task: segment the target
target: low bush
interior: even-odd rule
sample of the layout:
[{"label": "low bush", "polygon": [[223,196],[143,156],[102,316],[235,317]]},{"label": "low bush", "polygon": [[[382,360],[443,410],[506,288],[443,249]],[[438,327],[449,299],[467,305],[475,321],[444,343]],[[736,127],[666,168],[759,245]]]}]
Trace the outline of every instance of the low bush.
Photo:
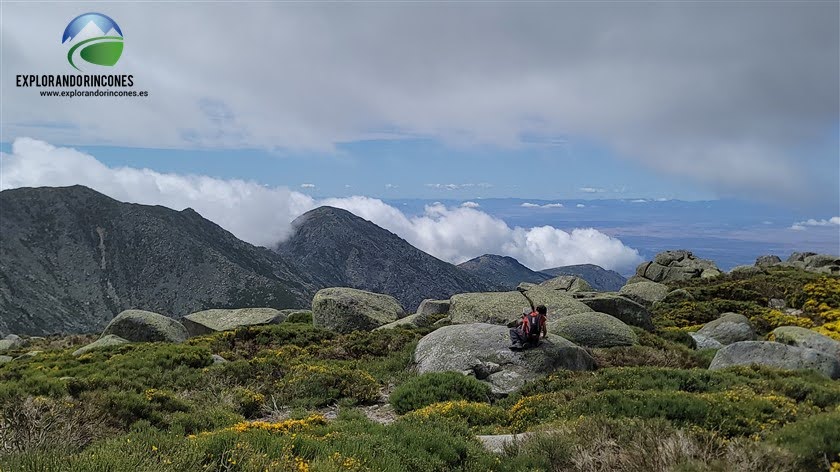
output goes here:
[{"label": "low bush", "polygon": [[472,402],[464,400],[446,401],[445,402],[435,403],[408,413],[406,417],[427,419],[435,417],[447,418],[466,422],[468,426],[473,427],[497,425],[502,427],[508,423],[508,414],[506,410],[486,403]]},{"label": "low bush", "polygon": [[362,404],[370,403],[376,401],[379,396],[378,384],[374,378],[365,371],[338,365],[303,364],[292,367],[286,376],[276,384],[276,396],[275,400],[284,405],[311,407],[317,407],[327,405],[343,399]]},{"label": "low bush", "polygon": [[453,400],[486,401],[490,398],[490,389],[488,385],[472,377],[455,372],[435,372],[423,374],[408,380],[396,388],[390,396],[390,401],[396,412],[402,414],[436,403]]},{"label": "low bush", "polygon": [[253,358],[259,351],[266,349],[275,349],[283,346],[292,345],[304,347],[320,343],[324,340],[329,340],[335,337],[336,333],[326,329],[313,327],[310,323],[285,323],[261,326],[242,327],[232,331],[228,331],[189,340],[190,344],[206,347],[229,360]]},{"label": "low bush", "polygon": [[795,453],[800,464],[808,470],[829,469],[832,463],[840,462],[840,409],[831,412],[816,415],[785,426],[771,436],[771,441]]}]

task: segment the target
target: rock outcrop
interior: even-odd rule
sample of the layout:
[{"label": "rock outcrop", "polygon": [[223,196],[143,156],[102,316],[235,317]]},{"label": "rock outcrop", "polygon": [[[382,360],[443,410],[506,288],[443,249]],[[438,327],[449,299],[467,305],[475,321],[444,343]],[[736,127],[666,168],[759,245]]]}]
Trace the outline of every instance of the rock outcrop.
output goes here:
[{"label": "rock outcrop", "polygon": [[21,338],[14,334],[9,334],[3,338],[0,342],[0,352],[21,348],[26,346],[26,342]]},{"label": "rock outcrop", "polygon": [[71,354],[74,356],[79,356],[85,353],[98,349],[130,343],[129,341],[116,335],[108,334],[93,342],[76,350]]},{"label": "rock outcrop", "polygon": [[709,369],[714,370],[737,365],[761,365],[791,370],[811,369],[821,373],[832,379],[840,378],[840,360],[817,350],[789,345],[768,341],[742,341],[725,346],[717,352],[711,363]]},{"label": "rock outcrop", "polygon": [[654,282],[661,282],[665,283],[696,278],[705,278],[718,276],[722,273],[712,261],[697,258],[689,251],[685,250],[664,251],[656,255],[653,261],[643,263],[637,267],[636,275]]},{"label": "rock outcrop", "polygon": [[653,304],[662,300],[668,295],[670,289],[666,285],[649,281],[644,281],[623,286],[619,291],[619,294],[628,298],[650,309]]},{"label": "rock outcrop", "polygon": [[785,326],[774,329],[770,334],[770,338],[779,343],[817,350],[840,360],[840,341],[838,341],[809,329],[793,326]]},{"label": "rock outcrop", "polygon": [[581,292],[573,294],[576,299],[591,308],[591,310],[608,314],[617,318],[628,325],[636,326],[649,331],[653,330],[654,328],[651,318],[651,314],[644,306],[616,293],[606,292]]},{"label": "rock outcrop", "polygon": [[730,344],[740,341],[749,341],[755,339],[756,333],[748,319],[743,315],[735,313],[724,313],[718,318],[705,324],[701,329],[697,331],[698,335],[705,336],[713,339],[724,345]]},{"label": "rock outcrop", "polygon": [[[468,323],[483,322],[495,324],[506,324],[517,320],[521,317],[523,309],[528,307],[528,302],[519,291],[515,291],[509,292],[490,292],[457,294],[451,297],[450,315],[452,323]],[[593,311],[587,305],[576,300],[564,292],[537,286],[533,286],[526,292],[536,305],[543,304],[547,306],[549,319],[582,312]]]},{"label": "rock outcrop", "polygon": [[105,329],[102,336],[115,335],[132,342],[173,342],[177,343],[185,341],[189,335],[183,325],[177,321],[156,313],[140,310],[125,310],[112,320]]},{"label": "rock outcrop", "polygon": [[333,330],[340,333],[348,333],[355,330],[363,330],[368,331],[383,325],[396,321],[405,316],[405,312],[397,300],[392,296],[343,287],[334,287],[320,290],[315,295],[312,302],[313,325]]},{"label": "rock outcrop", "polygon": [[550,289],[566,292],[586,292],[593,291],[593,288],[586,281],[579,277],[568,275],[562,275],[543,282],[539,284],[539,286]]},{"label": "rock outcrop", "polygon": [[475,375],[478,379],[489,383],[493,392],[497,394],[510,394],[526,382],[559,369],[578,370],[591,370],[595,368],[595,361],[584,349],[561,337],[551,334],[537,347],[521,351],[511,351],[508,327],[482,323],[444,326],[421,338],[413,355],[418,373],[449,371],[454,371]]},{"label": "rock outcrop", "polygon": [[197,336],[235,329],[239,327],[282,323],[287,316],[280,311],[272,308],[240,308],[238,309],[211,309],[190,314],[184,317],[181,321],[187,330],[190,336]]},{"label": "rock outcrop", "polygon": [[638,342],[637,336],[630,327],[618,319],[608,314],[596,312],[587,312],[566,316],[549,322],[547,328],[549,333],[555,334],[581,346],[597,348],[603,348],[634,345]]}]

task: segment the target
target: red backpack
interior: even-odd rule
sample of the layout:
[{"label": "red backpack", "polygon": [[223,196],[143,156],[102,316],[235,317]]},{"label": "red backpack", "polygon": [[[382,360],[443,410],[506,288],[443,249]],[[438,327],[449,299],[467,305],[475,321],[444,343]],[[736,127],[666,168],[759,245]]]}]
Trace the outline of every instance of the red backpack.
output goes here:
[{"label": "red backpack", "polygon": [[524,316],[522,328],[526,336],[531,340],[538,340],[542,330],[542,315],[535,311],[534,311]]}]

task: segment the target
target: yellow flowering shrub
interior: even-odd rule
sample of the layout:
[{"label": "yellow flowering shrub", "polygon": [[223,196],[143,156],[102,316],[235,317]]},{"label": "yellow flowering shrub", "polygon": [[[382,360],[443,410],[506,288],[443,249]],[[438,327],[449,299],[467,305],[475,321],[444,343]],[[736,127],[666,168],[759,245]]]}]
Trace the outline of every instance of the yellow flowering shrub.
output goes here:
[{"label": "yellow flowering shrub", "polygon": [[427,406],[409,413],[405,416],[411,418],[428,419],[434,417],[439,417],[459,419],[465,420],[470,427],[498,424],[506,424],[508,421],[508,415],[506,411],[498,407],[493,406],[487,403],[472,402],[464,400],[451,401],[436,403]]}]

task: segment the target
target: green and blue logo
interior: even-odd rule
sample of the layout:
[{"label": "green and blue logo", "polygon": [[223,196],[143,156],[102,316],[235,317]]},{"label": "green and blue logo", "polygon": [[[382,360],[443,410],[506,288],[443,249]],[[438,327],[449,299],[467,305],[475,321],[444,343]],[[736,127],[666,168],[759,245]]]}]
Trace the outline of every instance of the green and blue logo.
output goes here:
[{"label": "green and blue logo", "polygon": [[121,56],[124,44],[122,31],[115,21],[106,15],[91,12],[80,15],[70,22],[63,33],[62,43],[70,46],[67,56],[68,61],[72,67],[81,72],[80,66],[85,67],[91,64],[97,66],[114,66]]}]

